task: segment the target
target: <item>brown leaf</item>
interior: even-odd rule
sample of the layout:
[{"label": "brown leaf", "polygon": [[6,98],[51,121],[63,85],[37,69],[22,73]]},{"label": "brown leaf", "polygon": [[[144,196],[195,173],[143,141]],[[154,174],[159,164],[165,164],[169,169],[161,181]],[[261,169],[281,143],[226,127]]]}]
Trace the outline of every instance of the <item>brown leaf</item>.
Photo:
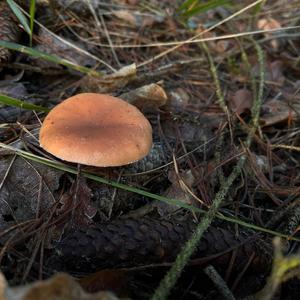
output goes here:
[{"label": "brown leaf", "polygon": [[[190,170],[178,175],[174,171],[170,171],[168,175],[169,180],[172,182],[172,185],[168,188],[164,194],[164,196],[170,199],[175,199],[179,201],[190,205],[192,202],[192,196],[193,190],[192,186],[195,182],[195,178]],[[156,208],[160,216],[171,215],[174,211],[178,210],[178,206],[168,204],[161,201],[156,201],[153,203]]]},{"label": "brown leaf", "polygon": [[147,14],[136,12],[138,11],[134,12],[127,10],[117,10],[113,11],[113,13],[116,17],[126,22],[126,23],[138,28],[149,27],[156,23],[161,23],[164,21],[164,17],[156,15],[151,14]]},{"label": "brown leaf", "polygon": [[281,24],[276,20],[272,18],[261,18],[263,19],[259,19],[257,23],[257,28],[263,30],[270,30],[274,29],[281,28]]},{"label": "brown leaf", "polygon": [[[0,299],[3,300],[42,300],[46,299],[53,300],[117,300],[119,299],[110,292],[100,292],[93,294],[89,294],[84,291],[80,286],[71,276],[67,274],[62,273],[54,275],[52,278],[44,281],[37,281],[31,284],[23,286],[14,287],[4,286],[0,284]],[[3,297],[1,297],[2,292]],[[1,277],[3,278],[3,274]]]},{"label": "brown leaf", "polygon": [[231,99],[230,98],[231,101],[229,102],[231,109],[239,115],[251,109],[253,101],[253,97],[251,92],[248,89],[244,88],[245,89],[241,89],[235,92]]},{"label": "brown leaf", "polygon": [[99,78],[92,77],[88,75],[83,78],[80,82],[80,86],[83,91],[88,92],[103,93],[116,92],[116,90],[124,87],[136,77],[136,64],[132,64],[122,68],[116,72],[108,75],[104,75],[103,77]]},{"label": "brown leaf", "polygon": [[[280,23],[276,20],[272,18],[263,18],[257,21],[257,28],[261,30],[269,30],[278,29],[282,27]],[[273,38],[269,43],[269,45],[274,49],[272,50],[278,51],[282,43],[277,39]],[[269,32],[271,33],[266,32],[264,34],[266,38],[269,38],[275,35],[277,34],[275,33]]]},{"label": "brown leaf", "polygon": [[[3,179],[3,185],[0,191],[0,228],[3,229],[8,227],[14,221],[4,221],[7,219],[19,222],[26,221],[44,213],[48,210],[55,201],[53,195],[54,191],[58,189],[59,185],[59,180],[62,172],[57,170],[52,169],[45,165],[27,161],[24,158],[18,157],[12,162],[13,157],[11,156],[0,161],[0,178]],[[6,178],[5,176],[6,172],[8,172]]]},{"label": "brown leaf", "polygon": [[[66,193],[61,197],[60,202],[62,204],[61,208],[57,212],[61,215],[68,215],[69,212],[69,217],[72,216],[72,225],[76,227],[87,225],[92,223],[92,218],[97,214],[97,208],[91,204],[91,189],[87,186],[85,178],[80,178],[74,182],[69,192]],[[66,221],[70,220],[68,218]]]},{"label": "brown leaf", "polygon": [[[285,80],[285,76],[283,74],[283,69],[284,65],[282,61],[280,60],[276,60],[271,62],[267,61],[265,65],[265,71],[264,69],[265,75],[265,80],[274,83],[281,87]],[[259,67],[258,63],[254,62],[253,67],[251,71],[251,74],[256,77],[259,77]]]},{"label": "brown leaf", "polygon": [[105,269],[92,274],[86,277],[79,280],[79,283],[84,290],[88,292],[93,293],[103,290],[109,290],[113,292],[118,295],[122,295],[126,296],[126,271],[119,269]]},{"label": "brown leaf", "polygon": [[275,82],[282,86],[283,82],[284,84],[285,78],[283,74],[283,62],[279,60],[275,60],[268,64],[267,65],[265,79],[269,81]]},{"label": "brown leaf", "polygon": [[180,88],[176,88],[178,89],[171,90],[169,94],[170,96],[169,106],[174,107],[174,108],[180,110],[185,109],[188,105],[190,101],[190,97],[187,92],[184,89]]},{"label": "brown leaf", "polygon": [[148,84],[150,85],[146,85],[134,90],[123,94],[119,97],[125,100],[129,103],[141,109],[153,108],[157,108],[166,104],[167,100],[167,96],[166,93],[162,87],[157,84]]},{"label": "brown leaf", "polygon": [[[24,72],[20,72],[20,73],[13,77],[9,77],[4,80],[0,80],[0,94],[6,95],[15,98],[20,99],[24,99],[28,94],[26,89],[23,83],[19,82],[18,82],[22,77]],[[0,104],[0,121],[5,122],[16,122],[16,121],[21,114],[21,112],[24,113],[25,111],[17,107],[9,106],[4,105]],[[33,103],[34,99],[30,99],[26,101]]]},{"label": "brown leaf", "polygon": [[289,106],[288,104],[283,101],[277,100],[272,100],[265,103],[262,107],[262,115],[260,119],[262,127],[263,126],[268,126],[285,121],[289,119],[294,119],[297,115],[296,111],[300,112],[300,108],[299,105],[293,105],[293,107]]}]

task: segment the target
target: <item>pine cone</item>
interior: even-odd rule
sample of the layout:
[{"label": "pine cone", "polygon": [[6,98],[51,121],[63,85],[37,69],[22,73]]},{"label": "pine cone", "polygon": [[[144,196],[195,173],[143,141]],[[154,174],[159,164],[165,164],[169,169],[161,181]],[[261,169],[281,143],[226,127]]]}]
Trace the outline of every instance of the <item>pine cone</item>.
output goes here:
[{"label": "pine cone", "polygon": [[[6,2],[2,1],[1,3],[0,1],[0,40],[14,42],[18,41],[19,37],[19,32],[15,17],[9,6],[8,6]],[[5,48],[0,47],[0,63],[3,63],[9,61],[11,54],[9,50]]]},{"label": "pine cone", "polygon": [[[193,221],[189,220],[182,221],[170,220],[157,220],[144,217],[146,218],[134,219],[116,220],[109,223],[90,227],[85,230],[77,230],[70,233],[56,246],[57,253],[55,267],[52,260],[51,265],[58,270],[77,270],[89,272],[109,267],[128,267],[163,262],[173,262],[183,245],[190,237],[196,225]],[[268,251],[262,252],[257,240],[253,239],[249,242],[249,234],[242,234],[237,238],[232,231],[222,228],[211,226],[204,234],[196,251],[195,256],[201,259],[200,264],[203,265],[210,263],[220,266],[227,266],[232,254],[232,250],[237,250],[236,269],[243,268],[252,254],[255,253],[254,266],[255,271],[265,270],[269,262],[267,255]]]}]

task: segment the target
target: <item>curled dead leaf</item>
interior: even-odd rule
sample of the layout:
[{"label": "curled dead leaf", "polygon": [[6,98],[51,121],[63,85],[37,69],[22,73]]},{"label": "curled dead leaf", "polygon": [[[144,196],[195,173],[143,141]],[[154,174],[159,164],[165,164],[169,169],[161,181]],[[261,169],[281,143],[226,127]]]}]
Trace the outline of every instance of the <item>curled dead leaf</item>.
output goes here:
[{"label": "curled dead leaf", "polygon": [[160,85],[156,84],[150,84],[141,87],[137,89],[131,91],[127,93],[122,94],[120,97],[125,100],[131,104],[136,106],[141,109],[153,108],[157,108],[166,104],[168,98],[165,91],[164,90]]},{"label": "curled dead leaf", "polygon": [[100,78],[96,78],[89,75],[85,76],[80,82],[80,87],[83,92],[105,93],[114,92],[118,89],[125,87],[127,84],[136,78],[136,64],[132,64],[122,68],[116,72],[108,75],[105,75]]}]

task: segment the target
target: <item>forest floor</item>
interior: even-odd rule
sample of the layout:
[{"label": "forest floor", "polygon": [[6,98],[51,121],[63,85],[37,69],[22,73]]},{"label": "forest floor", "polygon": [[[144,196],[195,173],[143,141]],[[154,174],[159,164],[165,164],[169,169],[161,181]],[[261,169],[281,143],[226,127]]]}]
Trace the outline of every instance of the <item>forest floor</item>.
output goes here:
[{"label": "forest floor", "polygon": [[[197,0],[175,1],[114,0],[104,1],[90,0],[0,1],[0,295],[0,299],[92,299],[260,299],[300,299],[300,201],[299,128],[300,102],[300,2],[296,0],[251,1]],[[43,149],[39,141],[39,131],[49,111],[64,100],[79,93],[101,93],[118,97],[137,107],[152,125],[153,145],[148,155],[135,163],[116,167],[100,167],[80,165],[62,160]],[[122,155],[125,149],[114,140],[113,147]],[[81,119],[78,115],[76,128],[82,131]]]}]

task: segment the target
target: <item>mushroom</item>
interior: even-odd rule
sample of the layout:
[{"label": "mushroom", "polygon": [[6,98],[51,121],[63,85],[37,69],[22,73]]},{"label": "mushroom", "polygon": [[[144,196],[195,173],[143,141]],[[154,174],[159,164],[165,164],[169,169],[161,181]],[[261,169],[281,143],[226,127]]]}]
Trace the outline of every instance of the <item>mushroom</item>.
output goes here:
[{"label": "mushroom", "polygon": [[100,167],[119,166],[128,164],[136,161],[147,155],[151,148],[152,144],[152,129],[150,123],[140,111],[134,106],[118,98],[109,95],[90,93],[82,93],[69,98],[62,102],[52,109],[43,122],[40,132],[40,144],[43,149],[57,157],[63,160],[76,163]]}]

